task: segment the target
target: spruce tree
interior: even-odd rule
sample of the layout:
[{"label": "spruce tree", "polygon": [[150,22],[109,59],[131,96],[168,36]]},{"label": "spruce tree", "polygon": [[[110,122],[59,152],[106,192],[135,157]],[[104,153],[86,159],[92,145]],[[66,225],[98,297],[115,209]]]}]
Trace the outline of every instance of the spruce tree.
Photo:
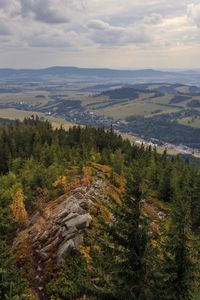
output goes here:
[{"label": "spruce tree", "polygon": [[114,282],[114,294],[117,299],[125,299],[125,298],[138,300],[141,299],[145,300],[144,278],[145,280],[145,256],[147,241],[146,229],[141,213],[141,203],[143,192],[143,188],[142,184],[143,178],[139,163],[136,163],[127,177],[127,184],[122,206],[119,207],[115,215],[115,221],[111,229],[113,239],[117,246],[113,251],[113,258],[112,265]]},{"label": "spruce tree", "polygon": [[166,275],[165,283],[166,297],[165,299],[182,300],[188,300],[192,299],[193,284],[194,276],[194,267],[193,260],[195,255],[194,250],[192,243],[191,224],[191,192],[189,184],[189,173],[186,167],[178,181],[176,177],[174,180],[174,188],[173,203],[170,223],[169,227],[168,240],[165,256],[165,264],[162,273]]}]

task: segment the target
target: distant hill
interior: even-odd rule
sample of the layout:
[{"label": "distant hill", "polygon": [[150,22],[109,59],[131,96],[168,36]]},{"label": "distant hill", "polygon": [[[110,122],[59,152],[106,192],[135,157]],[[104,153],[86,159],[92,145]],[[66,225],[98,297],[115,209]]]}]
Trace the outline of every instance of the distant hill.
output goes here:
[{"label": "distant hill", "polygon": [[28,81],[39,80],[43,79],[44,80],[50,77],[55,76],[62,77],[75,76],[88,77],[92,76],[102,78],[110,78],[114,79],[119,78],[117,79],[124,78],[137,78],[139,77],[147,79],[156,78],[165,78],[170,76],[174,77],[179,75],[174,72],[167,72],[150,69],[136,70],[118,70],[102,68],[88,68],[66,67],[49,67],[51,68],[39,69],[0,69],[0,80],[23,80]]}]

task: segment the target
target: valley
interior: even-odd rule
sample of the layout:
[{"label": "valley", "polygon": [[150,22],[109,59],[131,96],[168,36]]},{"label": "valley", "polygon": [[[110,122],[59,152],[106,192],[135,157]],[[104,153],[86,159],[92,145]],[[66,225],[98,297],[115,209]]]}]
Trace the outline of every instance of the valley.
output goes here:
[{"label": "valley", "polygon": [[200,150],[200,92],[198,72],[192,74],[188,73],[158,72],[152,70],[130,71],[120,71],[105,69],[96,69],[62,68],[58,67],[40,70],[8,70],[10,71],[0,70],[0,119],[21,119],[35,115],[50,120],[56,126],[62,125],[66,128],[72,124],[95,126],[112,127],[116,131],[129,136],[136,136],[136,139],[145,143],[175,151],[175,153],[182,153],[198,155]]}]

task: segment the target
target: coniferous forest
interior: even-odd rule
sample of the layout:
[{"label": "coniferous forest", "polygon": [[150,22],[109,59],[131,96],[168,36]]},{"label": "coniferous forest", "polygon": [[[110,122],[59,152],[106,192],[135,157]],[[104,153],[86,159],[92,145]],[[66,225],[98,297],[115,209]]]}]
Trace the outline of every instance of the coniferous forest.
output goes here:
[{"label": "coniferous forest", "polygon": [[[53,129],[50,123],[36,117],[0,126],[0,296],[1,300],[38,300],[42,299],[59,300],[74,299],[155,300],[200,300],[200,237],[200,170],[177,156],[168,156],[167,151],[160,155],[152,147],[136,146],[115,133],[112,128],[106,130],[102,128],[80,127],[73,127],[66,131],[62,128]],[[59,216],[50,214],[63,202],[64,197],[73,197],[74,206],[65,218],[69,225],[69,218],[88,215],[91,221],[83,227],[73,229],[73,246],[68,247],[72,237],[67,240],[66,233],[57,233],[47,236],[47,232],[54,231],[54,219],[58,225],[62,211]],[[39,238],[35,233],[30,239],[32,227],[45,228]],[[76,201],[86,196],[90,199],[75,211]],[[56,251],[63,244],[62,253]],[[67,233],[73,228],[68,226]],[[51,237],[57,236],[57,240]],[[41,250],[44,245],[45,251]]]}]

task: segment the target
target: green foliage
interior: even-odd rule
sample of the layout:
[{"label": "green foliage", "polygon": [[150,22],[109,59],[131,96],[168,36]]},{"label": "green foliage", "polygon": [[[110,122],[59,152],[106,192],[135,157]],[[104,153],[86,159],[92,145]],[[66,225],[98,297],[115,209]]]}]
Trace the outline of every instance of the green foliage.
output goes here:
[{"label": "green foliage", "polygon": [[[197,279],[194,265],[199,266],[193,233],[200,230],[200,172],[181,161],[178,157],[170,160],[165,152],[161,157],[151,148],[147,149],[143,146],[131,145],[129,141],[125,141],[111,129],[106,131],[102,128],[74,127],[67,132],[61,128],[53,130],[48,122],[33,118],[0,126],[0,195],[0,286],[2,299],[21,300],[26,283],[17,269],[15,262],[6,244],[16,228],[13,224],[9,208],[14,194],[20,189],[23,193],[27,211],[31,214],[43,204],[64,192],[63,187],[57,187],[54,183],[60,178],[66,178],[70,181],[81,173],[79,171],[72,174],[71,170],[82,170],[83,166],[106,164],[101,170],[97,168],[95,173],[99,174],[114,184],[116,190],[123,188],[119,180],[125,173],[127,184],[123,202],[103,204],[101,209],[107,217],[106,221],[96,213],[95,222],[99,224],[94,231],[86,231],[86,239],[88,248],[94,242],[98,250],[92,247],[88,263],[84,255],[78,254],[71,257],[66,261],[66,265],[50,278],[47,285],[48,295],[60,299],[73,299],[83,297],[94,297],[100,299],[175,300],[186,300],[191,299],[193,290],[196,286]],[[170,216],[166,226],[164,221],[159,224],[161,235],[152,232],[144,214],[142,200],[148,201],[160,210],[167,211]],[[109,218],[109,210],[115,219]]]},{"label": "green foliage", "polygon": [[66,265],[64,267],[56,276],[56,277],[51,280],[48,285],[48,293],[50,296],[54,296],[64,300],[67,299],[71,300],[85,295],[91,293],[92,287],[86,262],[84,258],[79,254],[77,254],[66,261]]},{"label": "green foliage", "polygon": [[0,299],[7,299],[11,300],[23,299],[23,293],[26,287],[27,287],[27,283],[26,280],[24,280],[20,270],[17,268],[14,257],[10,254],[5,243],[6,242],[0,241]]},{"label": "green foliage", "polygon": [[116,221],[114,221],[110,229],[110,238],[116,245],[116,247],[109,249],[112,254],[111,262],[112,266],[113,288],[112,294],[118,299],[125,299],[128,290],[129,292],[129,299],[146,299],[145,280],[146,275],[145,264],[145,256],[147,244],[147,238],[146,225],[141,213],[141,203],[143,192],[143,176],[139,164],[134,164],[127,178],[128,180],[122,206],[117,208],[114,216]]}]

